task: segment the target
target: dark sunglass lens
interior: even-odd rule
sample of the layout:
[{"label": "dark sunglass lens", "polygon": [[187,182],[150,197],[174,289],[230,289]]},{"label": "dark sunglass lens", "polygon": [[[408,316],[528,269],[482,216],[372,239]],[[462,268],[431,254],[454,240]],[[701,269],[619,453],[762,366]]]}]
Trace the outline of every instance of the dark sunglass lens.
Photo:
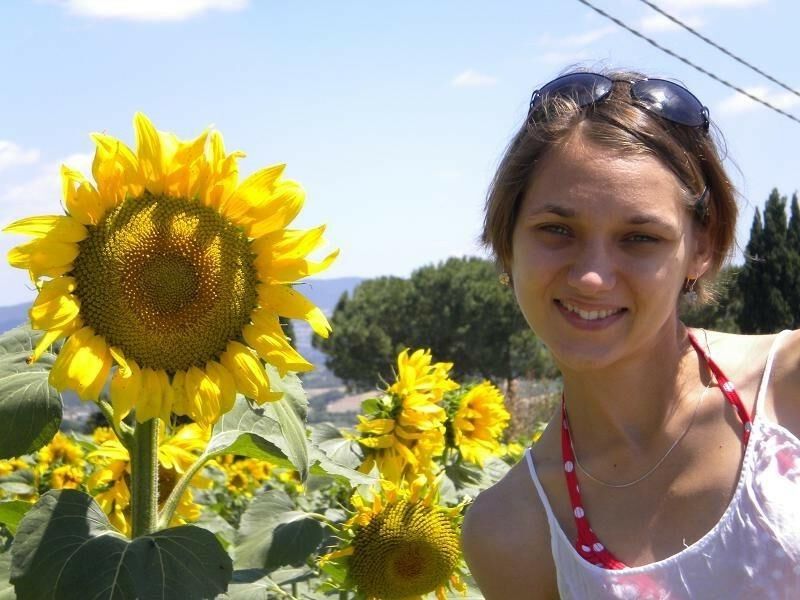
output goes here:
[{"label": "dark sunglass lens", "polygon": [[573,99],[580,108],[599,101],[609,94],[614,82],[602,75],[590,73],[575,73],[560,77],[550,82],[535,92],[530,106],[531,114],[534,118],[538,117],[537,110],[544,103],[558,97]]},{"label": "dark sunglass lens", "polygon": [[671,121],[684,125],[696,127],[705,125],[706,119],[703,105],[693,94],[678,84],[665,80],[649,79],[635,82],[632,86],[631,92],[634,97],[653,112]]}]

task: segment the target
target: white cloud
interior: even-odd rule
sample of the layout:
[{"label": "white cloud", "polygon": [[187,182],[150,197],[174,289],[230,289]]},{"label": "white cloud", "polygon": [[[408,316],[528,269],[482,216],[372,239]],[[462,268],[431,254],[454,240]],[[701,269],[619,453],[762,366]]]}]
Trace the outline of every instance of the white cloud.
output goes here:
[{"label": "white cloud", "polygon": [[16,166],[27,165],[35,163],[40,159],[40,153],[37,149],[25,150],[13,142],[5,140],[0,140],[0,171]]},{"label": "white cloud", "polygon": [[703,8],[735,8],[733,9],[747,8],[760,5],[767,4],[770,0],[666,0],[661,7],[665,9],[684,8],[696,10]]},{"label": "white cloud", "polygon": [[617,26],[608,26],[583,32],[560,37],[545,33],[537,38],[536,43],[539,47],[563,48],[575,48],[589,45],[617,32]]},{"label": "white cloud", "polygon": [[250,0],[63,0],[62,3],[71,13],[84,16],[107,19],[117,19],[139,21],[178,21],[191,18],[213,10],[227,11],[229,12],[242,10],[248,6]]},{"label": "white cloud", "polygon": [[[653,14],[641,19],[639,24],[642,30],[652,33],[659,32],[664,32],[682,30],[682,28],[661,14]],[[697,29],[705,23],[698,17],[681,17],[677,15],[673,15],[691,28]]]},{"label": "white cloud", "polygon": [[28,181],[0,189],[0,228],[15,220],[28,216],[43,214],[56,214],[63,213],[60,202],[62,197],[60,174],[60,165],[65,164],[83,173],[89,177],[91,173],[91,164],[93,157],[88,154],[73,154],[59,161],[43,165],[36,176]]},{"label": "white cloud", "polygon": [[496,78],[483,74],[471,69],[467,69],[452,79],[451,84],[457,87],[480,87],[491,86],[497,83]]},{"label": "white cloud", "polygon": [[[744,89],[750,94],[768,102],[774,106],[783,110],[788,110],[796,106],[800,106],[800,98],[789,92],[779,92],[762,87],[752,87]],[[719,104],[718,109],[721,114],[731,115],[735,115],[751,111],[757,108],[763,108],[763,105],[739,93],[734,93]]]}]

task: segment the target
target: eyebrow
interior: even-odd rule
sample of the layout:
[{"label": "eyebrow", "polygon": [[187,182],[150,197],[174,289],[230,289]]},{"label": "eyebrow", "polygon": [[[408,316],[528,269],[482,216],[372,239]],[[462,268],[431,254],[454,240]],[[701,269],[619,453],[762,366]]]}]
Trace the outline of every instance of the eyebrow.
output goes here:
[{"label": "eyebrow", "polygon": [[[558,204],[548,203],[525,216],[530,217],[546,213],[554,214],[563,218],[573,218],[578,215],[576,211]],[[629,225],[645,225],[652,224],[671,229],[676,228],[674,224],[654,215],[642,214],[632,216],[627,222]]]}]

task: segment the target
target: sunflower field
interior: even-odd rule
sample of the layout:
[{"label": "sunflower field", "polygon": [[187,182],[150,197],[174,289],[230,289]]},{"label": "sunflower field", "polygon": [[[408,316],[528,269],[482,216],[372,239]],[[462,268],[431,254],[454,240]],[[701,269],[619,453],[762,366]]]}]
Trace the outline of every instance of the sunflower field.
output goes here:
[{"label": "sunflower field", "polygon": [[[306,201],[301,185],[283,177],[284,165],[267,166],[239,182],[239,151],[227,153],[217,130],[188,141],[156,129],[145,115],[135,115],[136,150],[107,134],[92,134],[96,147],[91,179],[62,167],[63,213],[21,219],[3,230],[33,238],[9,251],[9,263],[28,271],[38,294],[30,310],[30,323],[0,335],[0,599],[205,598],[401,599],[481,597],[469,578],[459,546],[460,523],[471,498],[500,478],[522,454],[522,443],[501,443],[509,418],[502,393],[488,381],[458,382],[449,377],[453,364],[435,361],[427,349],[403,350],[394,364],[395,377],[364,402],[352,429],[307,422],[308,405],[300,376],[314,367],[291,346],[279,319],[305,319],[316,333],[326,338],[331,330],[324,313],[292,285],[326,268],[338,256],[335,250],[317,261],[308,257],[323,244],[324,225],[307,231],[289,228]],[[106,424],[86,433],[60,431],[66,389],[97,406]]]}]

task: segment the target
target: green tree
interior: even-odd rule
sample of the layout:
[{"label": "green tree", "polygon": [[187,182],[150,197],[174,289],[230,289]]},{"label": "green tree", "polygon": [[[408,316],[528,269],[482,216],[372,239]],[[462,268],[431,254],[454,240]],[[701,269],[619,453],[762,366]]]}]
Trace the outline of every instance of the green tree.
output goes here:
[{"label": "green tree", "polygon": [[313,343],[327,354],[326,365],[352,388],[372,388],[379,377],[388,380],[393,377],[392,368],[397,353],[404,348],[430,348],[436,361],[454,362],[454,375],[461,378],[475,377],[508,380],[523,374],[550,374],[553,370],[548,353],[529,330],[517,306],[511,289],[499,285],[494,265],[486,260],[466,257],[450,259],[437,265],[423,267],[415,271],[408,280],[386,278],[365,281],[354,291],[352,299],[344,295],[335,309],[331,320],[334,332],[327,341],[316,338]]},{"label": "green tree", "polygon": [[741,290],[738,281],[742,270],[741,266],[729,266],[722,269],[715,282],[716,297],[714,301],[707,304],[697,305],[685,305],[681,307],[681,318],[684,323],[689,326],[733,333],[737,333],[740,331],[738,323],[742,306]]},{"label": "green tree", "polygon": [[351,298],[348,293],[343,294],[335,307],[331,320],[333,332],[326,340],[314,335],[312,345],[326,353],[326,366],[352,389],[359,390],[372,389],[379,380],[390,380],[393,376],[392,367],[397,354],[406,346],[411,338],[410,327],[413,320],[411,309],[412,286],[408,280],[395,277],[382,277],[364,281],[355,288]]},{"label": "green tree", "polygon": [[739,278],[742,303],[742,309],[739,315],[738,324],[743,333],[769,333],[790,326],[794,320],[788,297],[791,288],[790,255],[787,243],[786,197],[781,196],[776,188],[770,195],[765,206],[763,224],[758,209],[755,215],[748,244],[746,250],[746,261]]},{"label": "green tree", "polygon": [[789,304],[790,310],[793,317],[791,325],[792,330],[800,327],[800,205],[798,205],[798,196],[795,192],[792,197],[789,221],[786,238],[786,245],[788,253],[787,267],[786,271],[787,279],[784,295]]}]

